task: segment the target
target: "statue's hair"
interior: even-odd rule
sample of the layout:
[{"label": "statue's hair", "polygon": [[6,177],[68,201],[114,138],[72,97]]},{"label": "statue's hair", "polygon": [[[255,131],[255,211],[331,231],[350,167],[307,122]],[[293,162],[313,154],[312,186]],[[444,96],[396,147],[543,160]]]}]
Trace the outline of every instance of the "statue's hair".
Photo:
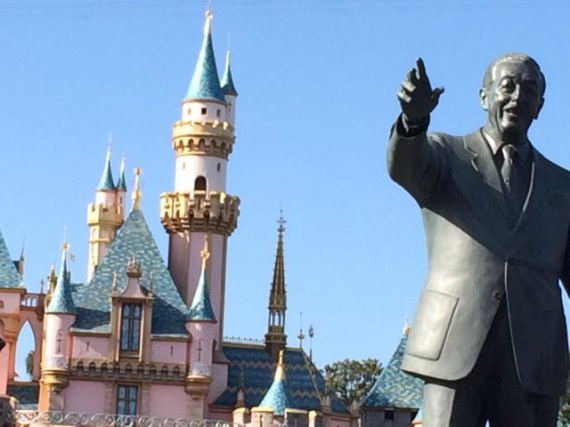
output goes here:
[{"label": "statue's hair", "polygon": [[482,88],[488,89],[492,83],[494,78],[493,73],[494,69],[501,63],[506,62],[514,62],[522,64],[528,64],[534,68],[539,78],[540,87],[539,88],[541,97],[543,97],[546,89],[546,82],[545,77],[536,61],[531,57],[523,53],[507,53],[496,58],[487,68],[483,77]]}]

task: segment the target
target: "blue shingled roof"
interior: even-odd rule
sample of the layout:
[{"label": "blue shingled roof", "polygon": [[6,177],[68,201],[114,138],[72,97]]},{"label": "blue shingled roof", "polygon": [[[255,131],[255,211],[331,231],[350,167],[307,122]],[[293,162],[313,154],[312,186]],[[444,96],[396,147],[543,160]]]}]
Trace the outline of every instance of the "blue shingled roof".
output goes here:
[{"label": "blue shingled roof", "polygon": [[22,287],[22,281],[21,277],[16,268],[11,258],[1,231],[0,232],[0,288],[18,288]]},{"label": "blue shingled roof", "polygon": [[57,283],[51,299],[45,313],[72,314],[76,314],[76,308],[73,299],[70,279],[67,268],[67,263],[66,259],[67,253],[64,251],[60,273],[58,277]]},{"label": "blue shingled roof", "polygon": [[282,374],[283,366],[281,365],[277,367],[274,381],[259,405],[259,407],[274,409],[273,410],[274,415],[284,415],[286,408],[297,409],[292,404],[292,399],[289,394],[286,379]]},{"label": "blue shingled roof", "polygon": [[36,409],[39,401],[39,385],[36,383],[29,382],[31,383],[20,383],[8,384],[6,394],[17,399],[18,403],[17,409],[27,409],[31,410]]},{"label": "blue shingled roof", "polygon": [[[254,345],[230,343],[224,343],[223,352],[229,362],[228,379],[228,385],[226,389],[213,404],[232,408],[236,405],[237,392],[240,387],[244,390],[245,406],[249,408],[260,406],[261,401],[272,385],[274,363],[263,345]],[[321,403],[320,396],[324,394],[325,388],[325,382],[322,375],[302,349],[293,349],[289,348],[284,351],[284,361],[288,392],[290,397],[290,408],[305,410],[321,410]],[[347,410],[338,398],[331,396],[331,407],[334,413],[347,414]]]},{"label": "blue shingled roof", "polygon": [[110,299],[113,277],[116,273],[117,292],[121,293],[125,289],[127,281],[126,270],[128,260],[134,257],[140,266],[142,275],[139,282],[146,291],[150,289],[152,275],[153,305],[153,314],[151,330],[152,335],[175,336],[188,336],[185,326],[186,306],[182,300],[162,258],[142,212],[138,210],[132,210],[128,217],[109,247],[104,259],[98,267],[90,283],[78,287],[75,301],[78,316],[72,330],[77,331],[104,332],[110,332]]},{"label": "blue shingled roof", "polygon": [[105,165],[103,171],[97,190],[114,190],[116,189],[113,178],[112,173],[110,161],[110,156],[108,152],[106,159]]},{"label": "blue shingled roof", "polygon": [[186,99],[204,100],[213,100],[225,102],[225,98],[222,91],[219,79],[213,48],[210,25],[210,17],[206,17],[206,29],[193,76],[188,90],[186,95]]},{"label": "blue shingled roof", "polygon": [[210,297],[208,291],[208,286],[206,276],[205,268],[203,265],[199,281],[192,302],[188,311],[188,315],[187,319],[193,321],[216,322],[216,318],[212,307]]},{"label": "blue shingled roof", "polygon": [[221,81],[221,85],[222,91],[224,95],[238,96],[238,93],[235,87],[232,76],[230,62],[230,56],[229,51],[226,58],[225,69]]},{"label": "blue shingled roof", "polygon": [[407,340],[407,333],[402,338],[388,365],[385,367],[372,388],[362,401],[360,407],[366,407],[416,409],[420,408],[422,401],[422,397],[423,381],[404,372],[400,369]]}]

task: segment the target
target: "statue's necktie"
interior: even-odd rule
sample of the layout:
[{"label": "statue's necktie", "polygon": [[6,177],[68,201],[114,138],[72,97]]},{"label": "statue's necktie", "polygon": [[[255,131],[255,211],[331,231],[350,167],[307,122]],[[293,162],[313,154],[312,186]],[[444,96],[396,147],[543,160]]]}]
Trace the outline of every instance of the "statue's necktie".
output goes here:
[{"label": "statue's necktie", "polygon": [[515,158],[517,154],[516,148],[511,144],[506,144],[502,146],[503,162],[501,168],[501,173],[505,187],[507,191],[508,196],[511,197],[515,189],[516,183],[516,169]]}]

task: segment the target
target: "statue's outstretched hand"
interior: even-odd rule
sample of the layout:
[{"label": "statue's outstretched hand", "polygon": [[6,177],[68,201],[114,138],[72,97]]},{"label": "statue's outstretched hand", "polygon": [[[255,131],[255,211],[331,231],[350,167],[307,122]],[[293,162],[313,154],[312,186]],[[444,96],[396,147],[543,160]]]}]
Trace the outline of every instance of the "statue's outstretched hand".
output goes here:
[{"label": "statue's outstretched hand", "polygon": [[402,112],[409,123],[415,124],[424,122],[437,105],[440,96],[444,91],[444,87],[439,87],[432,90],[430,82],[426,72],[423,60],[420,57],[416,62],[416,67],[410,70],[402,83],[401,88],[397,95],[401,108]]}]

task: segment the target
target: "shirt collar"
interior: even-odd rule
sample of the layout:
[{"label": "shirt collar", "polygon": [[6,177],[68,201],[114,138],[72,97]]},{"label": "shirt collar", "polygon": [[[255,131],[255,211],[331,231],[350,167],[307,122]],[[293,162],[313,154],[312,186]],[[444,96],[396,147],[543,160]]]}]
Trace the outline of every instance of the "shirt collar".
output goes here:
[{"label": "shirt collar", "polygon": [[[491,150],[494,157],[499,154],[504,143],[495,139],[487,132],[483,129],[484,138]],[[525,140],[521,143],[517,144],[513,144],[515,147],[518,155],[525,164],[529,158],[531,148],[528,140]]]}]

